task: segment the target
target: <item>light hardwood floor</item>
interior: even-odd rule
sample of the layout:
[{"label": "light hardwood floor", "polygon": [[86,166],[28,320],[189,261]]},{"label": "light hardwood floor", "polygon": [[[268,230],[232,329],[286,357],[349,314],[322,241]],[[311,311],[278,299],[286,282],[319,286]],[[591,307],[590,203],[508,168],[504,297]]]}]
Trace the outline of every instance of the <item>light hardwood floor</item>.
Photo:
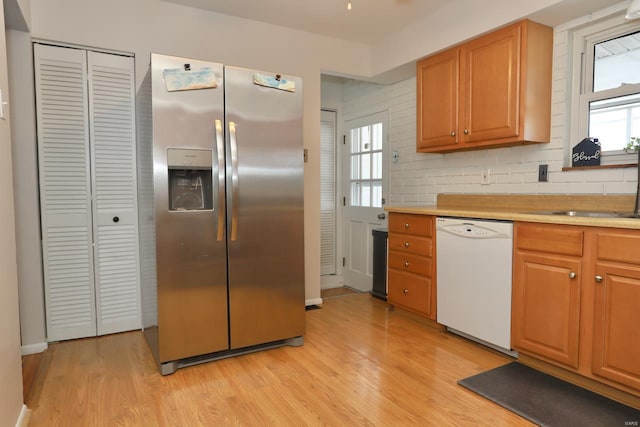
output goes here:
[{"label": "light hardwood floor", "polygon": [[285,347],[208,363],[179,370],[173,375],[161,377],[140,331],[53,344],[49,347],[45,369],[41,369],[26,404],[32,411],[29,426],[224,426],[228,425],[327,426],[529,426],[533,424],[457,385],[457,380],[509,362],[509,358],[459,337],[422,324],[388,308],[386,303],[365,293],[327,300],[321,309],[307,311],[305,345],[297,348]]}]

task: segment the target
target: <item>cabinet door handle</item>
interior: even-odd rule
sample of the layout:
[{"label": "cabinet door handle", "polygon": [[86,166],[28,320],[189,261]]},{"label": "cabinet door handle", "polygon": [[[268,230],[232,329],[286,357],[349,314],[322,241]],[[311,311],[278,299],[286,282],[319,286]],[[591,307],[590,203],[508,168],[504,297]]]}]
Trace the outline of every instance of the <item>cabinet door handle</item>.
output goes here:
[{"label": "cabinet door handle", "polygon": [[599,283],[603,281],[603,277],[599,275],[596,275],[595,277],[595,281]]},{"label": "cabinet door handle", "polygon": [[411,245],[410,244],[409,242],[405,242],[404,245],[405,248],[407,248]]},{"label": "cabinet door handle", "polygon": [[455,137],[456,133],[455,131],[452,131],[450,134],[451,137]]},{"label": "cabinet door handle", "polygon": [[576,273],[572,271],[572,272],[569,273],[569,277],[570,279],[574,279],[576,277]]},{"label": "cabinet door handle", "polygon": [[464,129],[464,134],[467,135],[469,134],[469,130],[468,129]]},{"label": "cabinet door handle", "polygon": [[409,291],[408,289],[404,289],[403,291],[404,295],[406,295],[410,292]]},{"label": "cabinet door handle", "polygon": [[405,229],[406,229],[410,228],[410,224],[409,223],[405,223],[404,225]]},{"label": "cabinet door handle", "polygon": [[405,262],[404,264],[405,268],[408,268],[410,264],[409,262]]}]

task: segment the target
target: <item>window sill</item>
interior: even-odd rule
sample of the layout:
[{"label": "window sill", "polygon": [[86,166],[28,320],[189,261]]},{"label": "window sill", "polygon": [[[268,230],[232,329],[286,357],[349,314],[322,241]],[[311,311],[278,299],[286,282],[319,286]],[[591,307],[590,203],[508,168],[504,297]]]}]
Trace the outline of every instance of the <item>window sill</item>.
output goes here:
[{"label": "window sill", "polygon": [[636,163],[629,163],[627,164],[612,164],[608,165],[590,166],[567,167],[563,167],[562,170],[563,171],[590,170],[610,169],[623,168],[634,168],[639,165]]}]

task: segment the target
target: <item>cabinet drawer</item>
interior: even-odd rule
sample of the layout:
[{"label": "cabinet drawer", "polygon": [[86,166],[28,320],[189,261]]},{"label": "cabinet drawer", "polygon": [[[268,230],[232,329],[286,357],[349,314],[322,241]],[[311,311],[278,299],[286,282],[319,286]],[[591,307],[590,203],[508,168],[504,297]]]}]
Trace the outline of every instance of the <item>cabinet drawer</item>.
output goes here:
[{"label": "cabinet drawer", "polygon": [[432,258],[393,250],[389,252],[388,263],[388,267],[391,269],[395,269],[424,276],[432,277]]},{"label": "cabinet drawer", "polygon": [[432,236],[433,218],[432,216],[413,214],[391,213],[389,220],[389,233],[402,233],[415,235],[419,236],[430,237]]},{"label": "cabinet drawer", "polygon": [[584,233],[582,229],[570,226],[524,223],[516,223],[515,244],[519,249],[568,255],[577,256],[582,256],[583,252],[583,238]]},{"label": "cabinet drawer", "polygon": [[432,239],[423,237],[418,237],[410,235],[394,234],[389,233],[389,250],[396,250],[402,253],[411,253],[419,255],[431,257],[432,255]]},{"label": "cabinet drawer", "polygon": [[640,264],[640,233],[630,230],[623,231],[606,231],[598,233],[597,246],[597,255],[598,259],[622,262],[636,264]]},{"label": "cabinet drawer", "polygon": [[430,316],[431,286],[431,280],[425,277],[394,270],[389,270],[388,276],[389,280],[388,293],[388,299],[390,303],[406,307]]}]

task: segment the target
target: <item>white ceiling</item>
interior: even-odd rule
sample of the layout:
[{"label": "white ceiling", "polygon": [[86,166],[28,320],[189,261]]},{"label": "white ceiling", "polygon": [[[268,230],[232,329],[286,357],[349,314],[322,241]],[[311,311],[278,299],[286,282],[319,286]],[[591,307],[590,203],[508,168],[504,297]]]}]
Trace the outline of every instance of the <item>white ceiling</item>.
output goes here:
[{"label": "white ceiling", "polygon": [[385,36],[397,32],[404,26],[433,12],[450,0],[352,0],[352,11],[347,10],[347,0],[164,0],[169,2],[263,22],[352,41],[372,44],[381,41]]},{"label": "white ceiling", "polygon": [[[422,20],[448,3],[461,0],[352,0],[352,11],[346,11],[347,0],[163,0],[167,2],[263,22],[351,41],[372,45],[377,43],[411,23]],[[531,16],[536,21],[553,26],[626,0],[559,0],[554,5]],[[491,10],[492,0],[475,0],[486,1],[488,11]]]}]

